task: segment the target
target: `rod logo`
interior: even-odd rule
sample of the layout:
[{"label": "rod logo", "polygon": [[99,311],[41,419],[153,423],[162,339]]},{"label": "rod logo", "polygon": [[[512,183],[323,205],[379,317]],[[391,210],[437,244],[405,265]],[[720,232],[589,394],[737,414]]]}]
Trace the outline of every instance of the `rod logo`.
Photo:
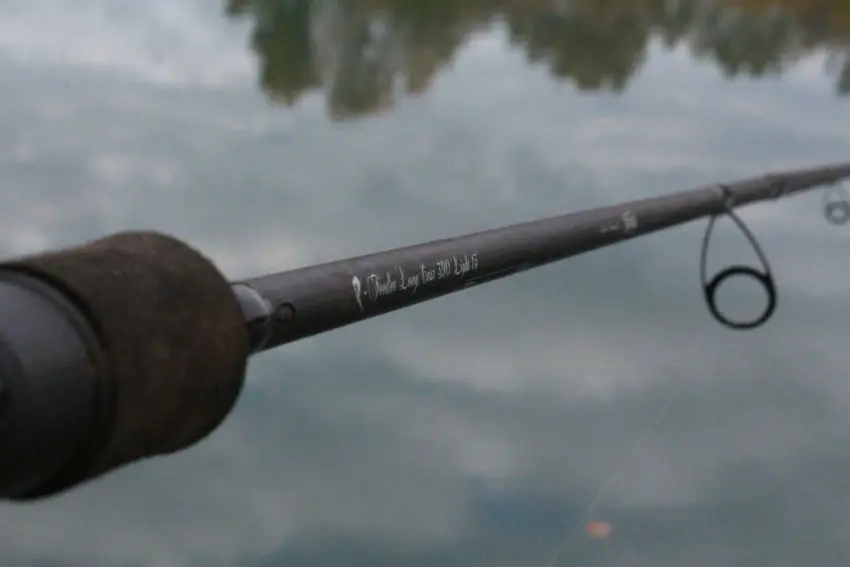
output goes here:
[{"label": "rod logo", "polygon": [[354,275],[352,278],[352,287],[354,292],[354,296],[357,303],[360,309],[361,313],[365,313],[364,307],[362,303],[361,296],[363,294],[361,281],[358,276]]},{"label": "rod logo", "polygon": [[623,213],[621,218],[623,223],[624,231],[626,234],[630,234],[636,231],[638,227],[638,222],[637,217],[632,211],[628,211]]}]

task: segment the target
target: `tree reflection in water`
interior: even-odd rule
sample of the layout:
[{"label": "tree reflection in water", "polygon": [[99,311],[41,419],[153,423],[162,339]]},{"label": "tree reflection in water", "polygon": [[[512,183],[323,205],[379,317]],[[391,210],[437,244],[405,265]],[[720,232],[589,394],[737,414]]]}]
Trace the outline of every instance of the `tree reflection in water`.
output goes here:
[{"label": "tree reflection in water", "polygon": [[337,120],[349,119],[392,108],[399,93],[418,94],[426,90],[439,70],[448,66],[460,47],[480,30],[502,25],[512,46],[523,51],[531,64],[544,64],[556,79],[567,81],[582,91],[624,92],[640,67],[652,41],[670,48],[685,46],[695,57],[711,59],[730,77],[758,77],[780,73],[797,60],[822,50],[829,54],[828,72],[835,76],[838,96],[850,94],[850,5],[844,0],[530,0],[284,0],[230,0],[225,9],[228,17],[253,17],[252,46],[259,60],[261,86],[271,100],[292,106],[309,90],[324,89],[331,116]]}]

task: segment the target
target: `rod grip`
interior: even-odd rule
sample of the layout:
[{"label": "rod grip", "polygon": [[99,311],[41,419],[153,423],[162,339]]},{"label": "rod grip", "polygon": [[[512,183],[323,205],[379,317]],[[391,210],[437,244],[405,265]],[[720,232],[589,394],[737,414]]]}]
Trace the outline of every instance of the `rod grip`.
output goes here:
[{"label": "rod grip", "polygon": [[[28,500],[50,496],[137,460],[182,450],[206,437],[226,418],[236,402],[243,386],[249,351],[244,318],[230,284],[209,259],[177,239],[155,232],[125,232],[70,248],[0,263],[0,270],[36,278],[52,287],[74,305],[91,329],[87,358],[93,372],[95,384],[88,436],[70,460],[40,485],[21,494],[0,495],[10,500]],[[44,406],[37,411],[52,411]]]}]

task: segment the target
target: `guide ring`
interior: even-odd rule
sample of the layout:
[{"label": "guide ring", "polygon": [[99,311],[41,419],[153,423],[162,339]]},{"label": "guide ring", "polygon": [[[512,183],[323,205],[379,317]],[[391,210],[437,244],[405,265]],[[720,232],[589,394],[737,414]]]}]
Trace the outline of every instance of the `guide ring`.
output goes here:
[{"label": "guide ring", "polygon": [[[760,272],[748,266],[734,265],[723,270],[714,276],[709,283],[703,283],[706,301],[711,314],[717,320],[725,326],[733,329],[744,330],[756,328],[764,324],[774,313],[777,303],[777,297],[775,283],[770,273]],[[757,318],[747,321],[733,321],[722,313],[717,306],[716,294],[720,286],[729,279],[738,276],[746,276],[758,282],[763,288],[767,296],[767,304],[763,311]]]},{"label": "guide ring", "polygon": [[[824,215],[826,220],[831,224],[837,226],[843,225],[850,221],[850,197],[844,187],[840,185],[825,191],[823,199]],[[833,196],[837,198],[832,199]]]},{"label": "guide ring", "polygon": [[[730,205],[731,201],[726,199],[726,214],[733,220],[749,241],[763,267],[763,272],[749,266],[735,265],[725,268],[709,280],[706,275],[707,267],[707,252],[709,243],[718,215],[711,217],[704,236],[701,254],[701,263],[700,274],[706,303],[711,314],[718,322],[729,328],[739,330],[749,330],[761,326],[771,318],[775,311],[777,304],[777,290],[769,263],[755,237],[742,220],[735,214]],[[716,296],[718,290],[723,283],[730,279],[739,276],[744,276],[754,280],[761,285],[767,295],[767,304],[761,314],[752,320],[738,321],[732,320],[721,312],[717,305]],[[726,195],[728,196],[728,189],[721,187]]]}]

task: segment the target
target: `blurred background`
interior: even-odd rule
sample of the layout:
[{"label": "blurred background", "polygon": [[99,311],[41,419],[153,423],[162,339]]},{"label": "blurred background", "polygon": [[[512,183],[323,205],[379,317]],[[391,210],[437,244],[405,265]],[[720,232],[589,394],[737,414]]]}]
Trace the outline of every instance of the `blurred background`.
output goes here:
[{"label": "blurred background", "polygon": [[[188,452],[139,464],[57,498],[32,505],[0,505],[0,564],[11,567],[544,566],[577,524],[556,566],[845,566],[850,560],[850,369],[850,230],[823,221],[820,191],[799,198],[743,209],[742,216],[764,247],[778,280],[779,308],[767,327],[748,333],[727,331],[711,319],[702,300],[698,263],[704,220],[308,339],[255,358],[238,409],[216,433]],[[232,278],[246,277],[762,173],[849,159],[850,145],[850,5],[840,0],[234,0],[228,1],[6,0],[0,4],[0,253],[6,257],[85,241],[124,229],[155,229],[175,235],[204,251]],[[722,220],[709,255],[711,270],[756,257],[732,223]],[[753,315],[764,298],[746,284],[731,284],[720,296],[729,308]],[[629,450],[674,394],[677,399],[644,444]],[[588,537],[581,524],[589,519],[612,527],[604,538]],[[583,513],[610,479],[590,518]]]}]

